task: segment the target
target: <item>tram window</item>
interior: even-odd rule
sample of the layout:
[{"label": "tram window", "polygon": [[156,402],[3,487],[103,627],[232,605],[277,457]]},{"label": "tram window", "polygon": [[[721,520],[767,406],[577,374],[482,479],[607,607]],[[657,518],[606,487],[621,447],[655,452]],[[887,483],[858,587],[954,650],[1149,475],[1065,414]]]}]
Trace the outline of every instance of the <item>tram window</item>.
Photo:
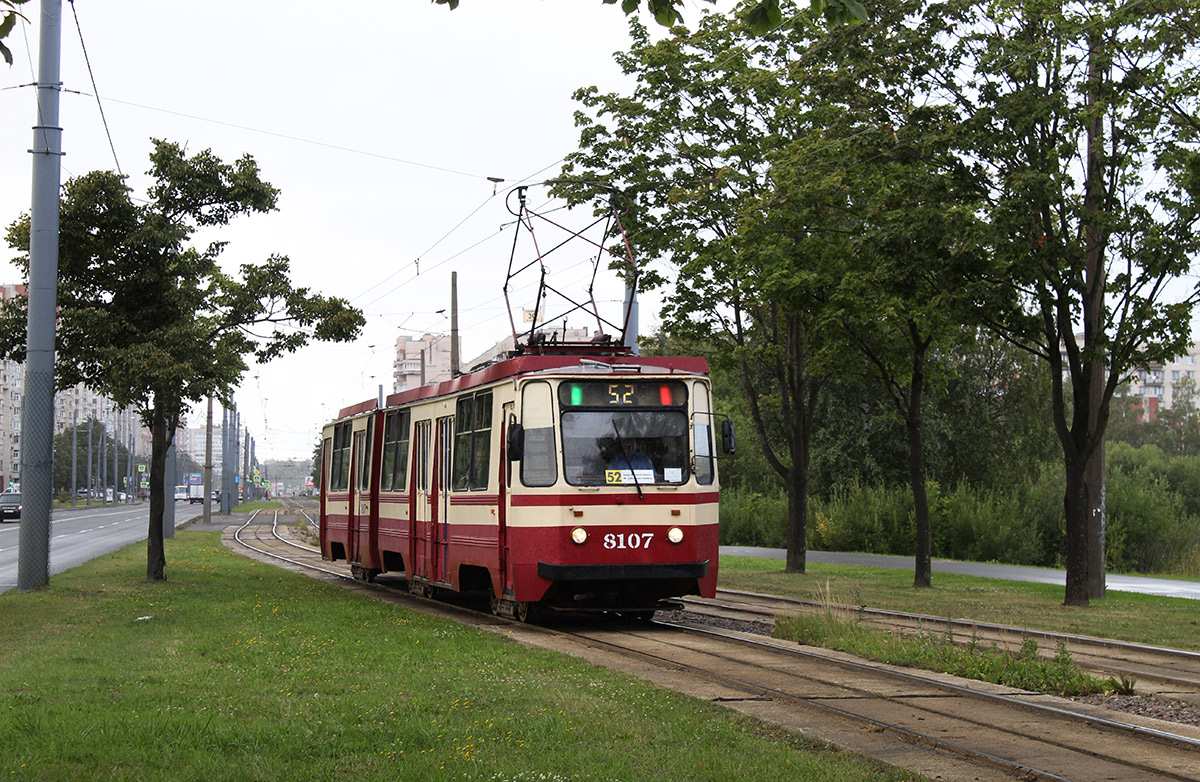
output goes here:
[{"label": "tram window", "polygon": [[329,490],[335,492],[346,491],[349,485],[349,452],[351,429],[351,422],[347,421],[334,426],[333,449]]},{"label": "tram window", "polygon": [[327,492],[331,489],[332,467],[332,460],[333,450],[332,445],[333,441],[333,437],[324,437],[322,448],[323,474],[321,479],[323,482],[323,490]]},{"label": "tram window", "polygon": [[576,485],[624,485],[683,484],[690,476],[687,415],[682,410],[644,409],[630,410],[567,411],[562,414],[564,473],[569,484]]},{"label": "tram window", "polygon": [[558,480],[554,422],[554,408],[550,384],[545,382],[531,382],[524,387],[522,395],[522,425],[524,429],[524,453],[520,465],[522,483],[527,486],[553,486]]},{"label": "tram window", "polygon": [[385,416],[381,491],[402,491],[406,490],[407,466],[409,447],[409,434],[410,410],[389,411]]},{"label": "tram window", "polygon": [[712,418],[709,406],[709,394],[703,383],[698,382],[694,384],[692,396],[694,403],[693,434],[694,440],[694,464],[697,483],[701,485],[710,485],[714,482],[715,472],[712,439]]},{"label": "tram window", "polygon": [[371,448],[373,440],[373,430],[374,418],[369,418],[366,430],[355,433],[355,449],[357,477],[356,486],[361,491],[367,491],[370,487],[371,465]]},{"label": "tram window", "polygon": [[459,399],[456,407],[455,424],[455,441],[452,484],[455,491],[486,489],[488,484],[491,442],[492,414],[492,392],[484,392]]}]

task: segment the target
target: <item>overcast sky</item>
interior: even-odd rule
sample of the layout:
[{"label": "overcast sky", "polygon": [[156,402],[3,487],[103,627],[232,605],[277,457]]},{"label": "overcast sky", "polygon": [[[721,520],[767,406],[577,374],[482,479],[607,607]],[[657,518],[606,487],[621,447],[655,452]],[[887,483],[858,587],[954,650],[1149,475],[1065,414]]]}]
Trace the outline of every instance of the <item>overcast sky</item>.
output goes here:
[{"label": "overcast sky", "polygon": [[[234,398],[256,441],[259,458],[308,457],[321,426],[343,406],[376,397],[380,383],[390,393],[394,341],[401,334],[448,333],[450,273],[457,270],[464,359],[472,357],[511,332],[501,292],[513,239],[503,195],[516,183],[553,176],[578,141],[571,92],[593,83],[608,92],[627,85],[611,55],[627,46],[627,22],[619,7],[592,0],[464,0],[455,12],[425,0],[364,0],[352,3],[215,0],[201,4],[141,0],[80,0],[63,3],[62,74],[63,178],[120,165],[136,195],[145,195],[151,136],[185,144],[190,152],[210,148],[228,162],[247,152],[257,159],[265,178],[282,191],[276,213],[239,218],[218,237],[229,242],[223,262],[228,269],[278,253],[291,257],[294,284],[345,298],[366,312],[368,326],[353,345],[312,345],[294,356],[251,368]],[[18,27],[8,38],[15,65],[0,68],[0,225],[6,226],[29,208],[38,0],[23,7],[34,23]],[[0,247],[0,282],[20,282],[7,245]],[[597,298],[619,309],[620,285],[614,281]],[[643,307],[643,332],[657,326],[655,307]],[[583,278],[579,267],[560,271],[563,284]],[[489,177],[504,178],[495,197]],[[693,20],[700,12],[694,5],[684,12]]]}]

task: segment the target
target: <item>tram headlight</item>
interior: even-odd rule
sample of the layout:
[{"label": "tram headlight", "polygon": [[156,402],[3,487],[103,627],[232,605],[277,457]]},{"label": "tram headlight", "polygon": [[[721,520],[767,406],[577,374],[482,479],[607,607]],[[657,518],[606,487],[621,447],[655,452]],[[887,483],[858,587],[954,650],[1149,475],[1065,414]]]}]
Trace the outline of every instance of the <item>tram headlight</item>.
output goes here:
[{"label": "tram headlight", "polygon": [[587,541],[588,537],[588,532],[583,527],[576,527],[571,532],[571,538],[574,543],[581,545]]},{"label": "tram headlight", "polygon": [[667,537],[670,542],[675,544],[679,543],[683,540],[684,534],[682,529],[678,527],[670,527],[667,533]]}]

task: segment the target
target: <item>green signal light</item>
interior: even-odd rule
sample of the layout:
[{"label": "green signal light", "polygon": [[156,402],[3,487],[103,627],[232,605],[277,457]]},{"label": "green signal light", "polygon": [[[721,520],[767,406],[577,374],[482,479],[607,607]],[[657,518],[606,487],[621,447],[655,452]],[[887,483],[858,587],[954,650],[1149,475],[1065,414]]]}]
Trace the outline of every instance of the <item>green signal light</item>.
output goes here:
[{"label": "green signal light", "polygon": [[570,400],[572,406],[579,406],[583,404],[583,390],[581,386],[575,385],[570,388]]}]

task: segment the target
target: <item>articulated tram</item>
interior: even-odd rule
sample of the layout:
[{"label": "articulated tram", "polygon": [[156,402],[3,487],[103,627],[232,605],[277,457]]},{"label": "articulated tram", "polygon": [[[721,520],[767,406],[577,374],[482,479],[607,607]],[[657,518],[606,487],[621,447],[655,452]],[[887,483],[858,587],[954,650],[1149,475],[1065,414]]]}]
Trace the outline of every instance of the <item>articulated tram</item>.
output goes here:
[{"label": "articulated tram", "polygon": [[383,573],[401,574],[415,593],[432,594],[445,591],[487,596],[494,611],[525,620],[544,610],[601,610],[646,615],[676,595],[714,595],[718,564],[718,450],[732,451],[732,426],[716,426],[707,363],[703,358],[640,357],[618,350],[516,355],[452,379],[346,408],[323,431],[319,546],[327,560],[348,560],[357,578],[370,580]]}]

